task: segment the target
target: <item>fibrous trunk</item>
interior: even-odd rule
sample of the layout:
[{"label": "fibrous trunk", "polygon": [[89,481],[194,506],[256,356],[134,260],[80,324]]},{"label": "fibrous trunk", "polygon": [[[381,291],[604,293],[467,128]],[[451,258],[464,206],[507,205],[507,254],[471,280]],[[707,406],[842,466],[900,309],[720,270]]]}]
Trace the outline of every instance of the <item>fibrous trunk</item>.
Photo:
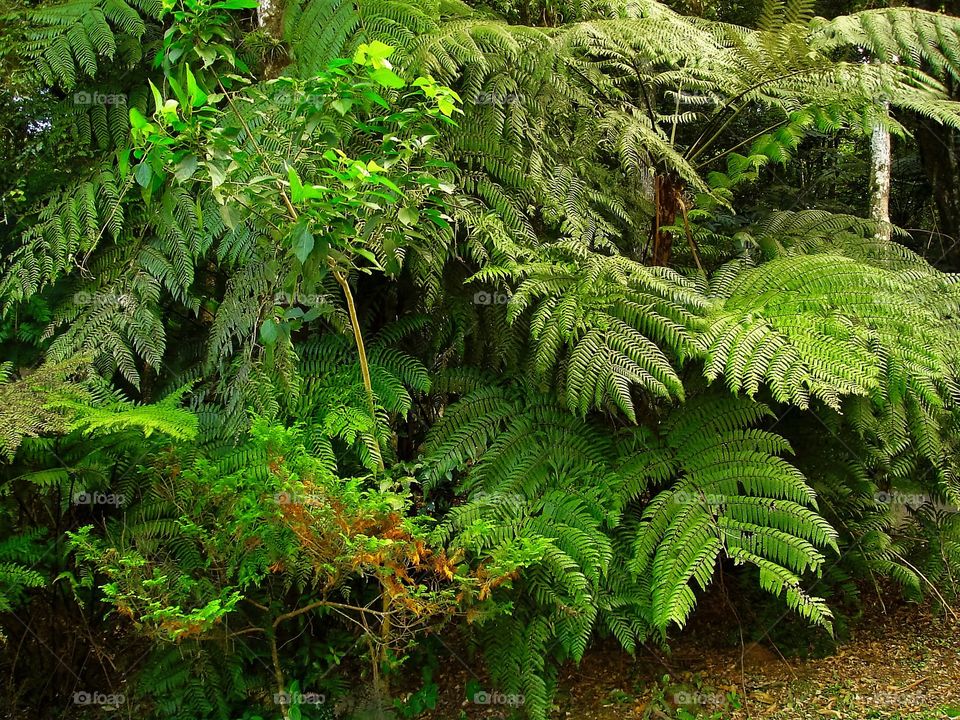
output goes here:
[{"label": "fibrous trunk", "polygon": [[671,231],[664,229],[674,224],[681,209],[681,197],[684,187],[681,179],[672,173],[657,175],[654,179],[654,200],[655,214],[652,231],[652,251],[651,264],[657,266],[668,266],[671,260],[673,239]]}]

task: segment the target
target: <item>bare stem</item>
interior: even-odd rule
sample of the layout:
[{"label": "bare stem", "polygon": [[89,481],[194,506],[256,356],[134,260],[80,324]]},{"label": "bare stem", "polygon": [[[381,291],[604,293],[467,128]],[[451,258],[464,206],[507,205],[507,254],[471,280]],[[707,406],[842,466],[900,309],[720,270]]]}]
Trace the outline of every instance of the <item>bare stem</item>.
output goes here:
[{"label": "bare stem", "polygon": [[278,697],[280,701],[279,704],[284,720],[289,720],[287,707],[287,703],[283,702],[286,691],[282,672],[279,660],[278,650],[274,633],[270,633],[269,637],[271,648],[271,654],[277,686]]},{"label": "bare stem", "polygon": [[[376,409],[370,374],[369,367],[352,292],[346,279],[331,260],[330,267],[335,278],[342,289],[347,303],[348,311],[357,349],[362,377],[367,397],[371,417],[376,423]],[[382,454],[375,430],[372,436],[377,449],[377,460],[380,470],[384,469]]]},{"label": "bare stem", "polygon": [[[328,264],[336,280],[342,289],[347,305],[360,365],[361,372],[372,420],[376,423],[376,408],[368,362],[361,330],[359,324],[353,295],[348,282],[332,259],[328,258]],[[260,146],[246,121],[235,105],[231,96],[221,84],[221,89],[255,149],[263,162],[263,153]],[[291,219],[296,222],[299,216],[284,188],[281,180],[277,179],[276,183],[282,200]],[[384,469],[382,454],[375,431],[372,436],[377,452],[377,463],[380,470]],[[264,161],[264,167],[270,172],[269,168]]]}]

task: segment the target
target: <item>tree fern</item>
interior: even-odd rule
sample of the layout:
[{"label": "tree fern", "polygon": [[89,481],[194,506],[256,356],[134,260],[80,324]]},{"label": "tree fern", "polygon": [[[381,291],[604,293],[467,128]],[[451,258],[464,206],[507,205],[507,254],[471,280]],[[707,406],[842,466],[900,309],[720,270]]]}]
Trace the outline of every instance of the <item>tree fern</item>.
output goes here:
[{"label": "tree fern", "polygon": [[843,394],[869,395],[879,388],[884,359],[903,364],[911,383],[927,403],[939,405],[954,392],[955,384],[945,348],[928,340],[946,319],[928,300],[929,279],[908,270],[894,271],[861,264],[847,257],[820,254],[775,260],[753,268],[740,261],[718,277],[715,293],[724,300],[710,319],[709,327],[697,340],[705,358],[705,375],[712,380],[723,374],[732,392],[743,390],[752,396],[765,381],[779,401],[806,406],[813,394],[836,408]]},{"label": "tree fern", "polygon": [[[45,553],[39,541],[44,532],[37,529],[24,534],[10,536],[0,542],[0,612],[9,612],[21,601],[25,592],[30,588],[42,587],[47,584],[47,578],[41,573],[33,568]],[[6,639],[0,631],[0,643]]]},{"label": "tree fern", "polygon": [[97,74],[102,60],[117,60],[128,65],[140,59],[141,46],[124,41],[124,36],[139,40],[146,32],[146,21],[154,19],[160,14],[160,3],[153,0],[136,0],[131,4],[118,0],[84,0],[44,6],[28,11],[20,20],[24,26],[23,51],[36,62],[36,70],[45,83],[60,85],[70,91],[83,76],[92,78]]},{"label": "tree fern", "polygon": [[831,615],[824,602],[803,592],[799,580],[806,571],[818,572],[825,560],[817,546],[836,547],[837,532],[817,514],[814,494],[798,470],[775,456],[791,449],[784,439],[767,431],[746,429],[742,426],[767,411],[765,407],[720,396],[687,405],[664,426],[661,439],[675,455],[678,479],[649,502],[636,525],[631,569],[638,574],[651,574],[651,623],[662,631],[671,623],[684,624],[695,604],[692,582],[705,590],[719,558],[726,555],[737,563],[753,563],[760,568],[760,586],[776,595],[785,594],[787,604],[808,619],[828,627]]},{"label": "tree fern", "polygon": [[908,62],[918,67],[925,66],[940,74],[960,75],[960,56],[957,51],[958,20],[954,17],[909,7],[862,11],[830,20],[818,19],[812,26],[813,41],[820,47],[827,49],[860,47],[868,50],[872,56],[884,62]]},{"label": "tree fern", "polygon": [[[682,397],[682,389],[670,358],[660,347],[665,346],[680,361],[692,350],[690,329],[698,324],[696,314],[702,301],[680,277],[671,273],[652,271],[628,260],[592,255],[582,264],[573,259],[551,263],[532,263],[506,271],[520,280],[508,306],[508,317],[513,320],[529,308],[534,367],[539,374],[550,374],[560,363],[568,407],[583,414],[590,408],[617,407],[630,418],[637,420],[632,388],[637,385],[657,397]],[[490,268],[477,275],[477,279],[495,278],[498,269]]]},{"label": "tree fern", "polygon": [[4,429],[0,439],[0,448],[7,457],[12,457],[25,437],[36,437],[43,433],[63,433],[67,431],[74,416],[58,403],[71,402],[82,403],[90,398],[89,390],[78,380],[84,373],[85,357],[74,357],[65,362],[48,364],[17,381],[11,381],[9,371],[13,367],[5,363],[0,366],[0,417]]},{"label": "tree fern", "polygon": [[[742,198],[769,167],[794,161],[812,137],[856,136],[880,122],[905,135],[904,112],[959,127],[960,111],[947,90],[960,56],[955,20],[908,9],[870,11],[830,21],[812,18],[808,0],[770,3],[755,30],[683,16],[654,1],[543,4],[539,27],[518,24],[514,7],[477,10],[460,2],[298,0],[253,34],[249,1],[173,14],[152,5],[78,0],[17,16],[15,62],[34,71],[24,85],[43,98],[117,85],[117,105],[50,103],[51,128],[34,128],[38,144],[70,143],[69,179],[51,178],[13,221],[0,286],[4,333],[35,307],[47,330],[16,335],[50,363],[0,388],[7,417],[5,489],[40,513],[55,513],[86,573],[76,584],[121,614],[155,648],[136,685],[162,715],[227,718],[246,710],[317,654],[296,639],[343,632],[352,655],[365,639],[374,678],[397,645],[353,621],[380,623],[379,631],[420,632],[421,618],[463,612],[475,627],[499,690],[522,694],[534,719],[547,716],[560,662],[581,659],[596,633],[613,635],[627,651],[687,620],[720,562],[752,565],[760,586],[813,623],[830,628],[830,611],[805,582],[824,572],[827,549],[844,553],[842,569],[889,575],[912,591],[956,578],[956,516],[932,505],[910,512],[907,538],[876,494],[918,487],[941,505],[959,498],[957,283],[896,243],[879,240],[876,223],[818,211],[742,213]],[[0,609],[38,584],[23,563],[0,548]],[[121,493],[122,508],[76,508],[71,495],[83,489]],[[231,632],[280,641],[275,658],[229,639]],[[273,610],[313,604],[280,639]],[[82,386],[66,360],[80,351],[93,359]],[[836,435],[818,445],[794,436],[826,424]],[[332,600],[353,608],[342,626],[321,605]],[[228,665],[214,668],[210,642],[229,650]],[[396,599],[398,625],[373,609]],[[857,456],[826,468],[847,444]],[[770,429],[774,410],[798,415]],[[355,170],[381,185],[350,184]],[[125,72],[143,88],[123,88]]]}]

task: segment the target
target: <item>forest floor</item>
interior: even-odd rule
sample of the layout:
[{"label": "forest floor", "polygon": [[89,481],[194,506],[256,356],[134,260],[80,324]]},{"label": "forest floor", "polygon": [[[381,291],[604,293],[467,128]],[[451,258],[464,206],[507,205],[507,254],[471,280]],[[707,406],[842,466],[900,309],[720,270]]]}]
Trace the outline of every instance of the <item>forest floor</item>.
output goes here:
[{"label": "forest floor", "polygon": [[[652,644],[639,650],[634,659],[613,646],[591,649],[579,665],[569,664],[562,669],[553,718],[579,720],[683,719],[740,720],[755,718],[774,720],[848,719],[929,720],[960,717],[960,621],[948,613],[912,603],[883,604],[875,597],[864,598],[863,613],[845,629],[846,639],[837,645],[815,641],[803,647],[804,637],[817,637],[799,625],[767,626],[762,643],[740,642],[736,623],[730,637],[730,612],[723,616],[721,606],[695,615],[696,622],[672,640],[669,654]],[[453,655],[443,661],[437,708],[430,714],[418,716],[438,720],[511,719],[516,698],[494,691],[487,680],[467,668],[477,665]],[[464,698],[475,695],[478,688],[487,692],[485,705]]]}]

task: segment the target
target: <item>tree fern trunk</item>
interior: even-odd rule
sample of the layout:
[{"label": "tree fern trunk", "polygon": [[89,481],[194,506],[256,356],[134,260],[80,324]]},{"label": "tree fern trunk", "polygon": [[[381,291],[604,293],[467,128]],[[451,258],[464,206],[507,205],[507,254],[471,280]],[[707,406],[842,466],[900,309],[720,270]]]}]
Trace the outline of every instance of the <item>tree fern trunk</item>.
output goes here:
[{"label": "tree fern trunk", "polygon": [[655,215],[653,220],[652,237],[652,253],[651,264],[657,266],[664,266],[669,265],[671,259],[673,238],[672,233],[664,228],[674,224],[678,214],[681,210],[681,195],[684,189],[682,181],[675,175],[671,173],[655,176],[654,183],[654,197]]}]

